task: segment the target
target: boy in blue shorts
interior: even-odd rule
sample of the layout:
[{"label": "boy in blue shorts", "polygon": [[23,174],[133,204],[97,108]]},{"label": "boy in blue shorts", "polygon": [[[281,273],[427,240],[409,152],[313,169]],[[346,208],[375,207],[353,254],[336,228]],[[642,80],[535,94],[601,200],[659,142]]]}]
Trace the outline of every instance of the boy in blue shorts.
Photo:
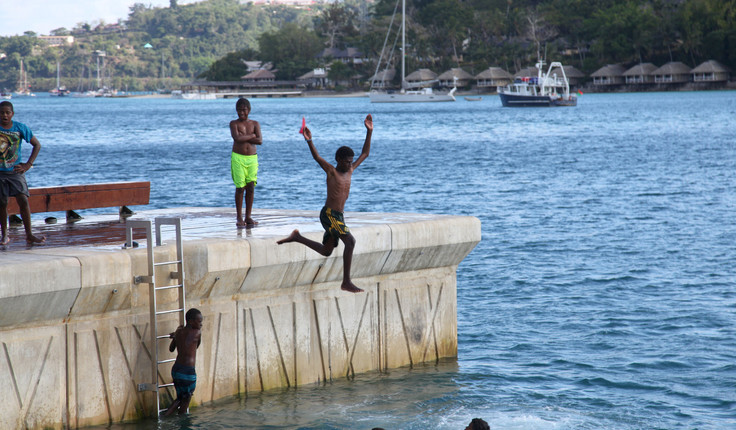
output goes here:
[{"label": "boy in blue shorts", "polygon": [[364,291],[352,283],[350,273],[355,240],[349,229],[345,224],[343,215],[344,207],[350,191],[351,180],[353,172],[369,155],[373,124],[370,113],[363,122],[366,128],[366,136],[361,153],[357,160],[353,161],[354,153],[352,149],[346,146],[339,147],[335,156],[337,164],[333,166],[319,155],[312,141],[311,130],[304,128],[303,134],[313,157],[326,173],[327,179],[327,196],[325,204],[320,214],[320,221],[325,230],[322,243],[313,241],[302,236],[298,230],[294,230],[290,236],[276,242],[280,244],[294,242],[302,243],[317,252],[325,256],[329,256],[338,244],[338,240],[342,240],[345,246],[343,257],[344,272],[341,290],[356,293]]},{"label": "boy in blue shorts", "polygon": [[193,308],[188,310],[185,316],[186,322],[185,326],[179,326],[176,331],[170,334],[171,342],[169,348],[170,352],[177,351],[177,356],[171,371],[172,376],[177,395],[176,399],[163,415],[167,416],[177,410],[180,415],[186,413],[193,393],[196,387],[196,374],[195,370],[196,358],[196,352],[201,343],[201,332],[203,321],[203,317],[201,313],[198,309]]},{"label": "boy in blue shorts", "polygon": [[[7,206],[9,197],[15,197],[19,208],[26,235],[26,242],[31,245],[45,242],[45,237],[33,235],[31,229],[31,215],[28,199],[29,193],[24,174],[31,169],[40,150],[41,144],[26,125],[12,120],[14,113],[14,108],[11,102],[3,100],[0,104],[0,222],[1,232],[0,245],[7,245],[10,241],[8,230],[8,213]],[[33,148],[27,162],[21,164],[21,144],[23,140],[31,144]]]},{"label": "boy in blue shorts", "polygon": [[[239,228],[256,226],[257,222],[252,219],[251,212],[254,199],[254,190],[257,182],[258,162],[256,145],[262,145],[262,137],[259,123],[248,118],[251,108],[249,101],[241,97],[236,103],[237,119],[230,122],[230,129],[233,140],[231,159],[231,174],[236,188],[235,195],[235,200],[237,219],[236,226]],[[242,215],[242,210],[244,195],[246,208],[245,219]]]}]

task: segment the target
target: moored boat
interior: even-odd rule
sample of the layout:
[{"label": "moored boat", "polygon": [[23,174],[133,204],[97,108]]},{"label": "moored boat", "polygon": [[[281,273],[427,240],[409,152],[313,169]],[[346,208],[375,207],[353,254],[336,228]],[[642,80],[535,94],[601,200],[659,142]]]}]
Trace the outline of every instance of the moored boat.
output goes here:
[{"label": "moored boat", "polygon": [[[515,79],[513,83],[502,87],[498,87],[498,94],[504,107],[543,107],[566,106],[576,106],[578,97],[570,94],[569,81],[565,74],[562,64],[558,62],[552,62],[546,73],[542,70],[544,63],[540,61],[536,65],[538,72],[538,77],[520,77]],[[562,76],[556,75],[558,69]]]},{"label": "moored boat", "polygon": [[[456,86],[446,92],[434,92],[432,88],[428,87],[412,90],[408,89],[409,86],[406,81],[405,70],[406,44],[406,0],[402,0],[401,45],[401,87],[399,91],[392,92],[374,88],[374,82],[372,82],[369,98],[371,103],[398,103],[433,102],[455,102],[454,93],[458,90]],[[386,43],[384,42],[374,78],[378,75],[386,47]],[[389,26],[386,41],[391,32],[391,26]],[[391,21],[393,23],[396,12],[395,8]],[[389,67],[391,54],[385,66]]]}]

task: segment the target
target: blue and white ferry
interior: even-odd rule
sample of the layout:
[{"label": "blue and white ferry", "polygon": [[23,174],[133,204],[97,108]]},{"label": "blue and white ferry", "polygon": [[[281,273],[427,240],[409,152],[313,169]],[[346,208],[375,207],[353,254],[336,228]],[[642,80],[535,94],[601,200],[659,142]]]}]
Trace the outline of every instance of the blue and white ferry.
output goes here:
[{"label": "blue and white ferry", "polygon": [[[552,62],[547,72],[543,73],[544,62],[540,61],[536,65],[538,72],[538,77],[517,77],[512,84],[497,88],[503,107],[538,107],[571,106],[577,106],[577,97],[570,94],[569,81],[565,74],[564,68],[560,62]],[[561,76],[557,76],[558,70]]]}]

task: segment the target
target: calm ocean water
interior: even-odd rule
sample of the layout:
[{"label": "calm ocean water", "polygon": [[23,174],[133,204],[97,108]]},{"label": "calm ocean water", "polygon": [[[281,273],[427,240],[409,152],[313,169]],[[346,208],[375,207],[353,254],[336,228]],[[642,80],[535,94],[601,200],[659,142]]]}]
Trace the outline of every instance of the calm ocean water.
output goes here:
[{"label": "calm ocean water", "polygon": [[[375,126],[371,156],[356,173],[347,211],[442,213],[477,216],[482,222],[482,241],[458,268],[458,360],[335,381],[327,385],[281,390],[200,406],[189,417],[110,427],[116,429],[372,429],[463,429],[474,416],[484,418],[495,429],[736,429],[736,91],[635,94],[585,94],[575,108],[539,109],[503,109],[497,97],[485,97],[479,102],[403,105],[371,105],[367,98],[299,99],[253,99],[252,118],[260,121],[264,135],[255,208],[320,209],[324,199],[324,177],[297,131],[304,115],[323,156],[330,159],[338,145],[349,144],[359,153],[364,137],[363,117],[372,112]],[[30,186],[127,180],[151,180],[151,208],[233,205],[233,188],[229,175],[229,120],[235,119],[234,100],[192,101],[161,99],[80,99],[39,96],[34,99],[15,99],[16,120],[29,124],[44,147],[28,178]]]}]

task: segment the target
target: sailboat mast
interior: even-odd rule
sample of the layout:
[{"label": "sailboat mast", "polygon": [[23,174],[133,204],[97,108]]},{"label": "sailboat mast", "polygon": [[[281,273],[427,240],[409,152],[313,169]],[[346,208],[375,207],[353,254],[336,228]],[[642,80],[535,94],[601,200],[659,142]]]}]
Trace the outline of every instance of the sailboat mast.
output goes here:
[{"label": "sailboat mast", "polygon": [[405,86],[405,34],[406,18],[405,20],[406,14],[406,0],[402,0],[402,44],[401,53],[402,51],[401,60],[401,87],[403,92]]}]

